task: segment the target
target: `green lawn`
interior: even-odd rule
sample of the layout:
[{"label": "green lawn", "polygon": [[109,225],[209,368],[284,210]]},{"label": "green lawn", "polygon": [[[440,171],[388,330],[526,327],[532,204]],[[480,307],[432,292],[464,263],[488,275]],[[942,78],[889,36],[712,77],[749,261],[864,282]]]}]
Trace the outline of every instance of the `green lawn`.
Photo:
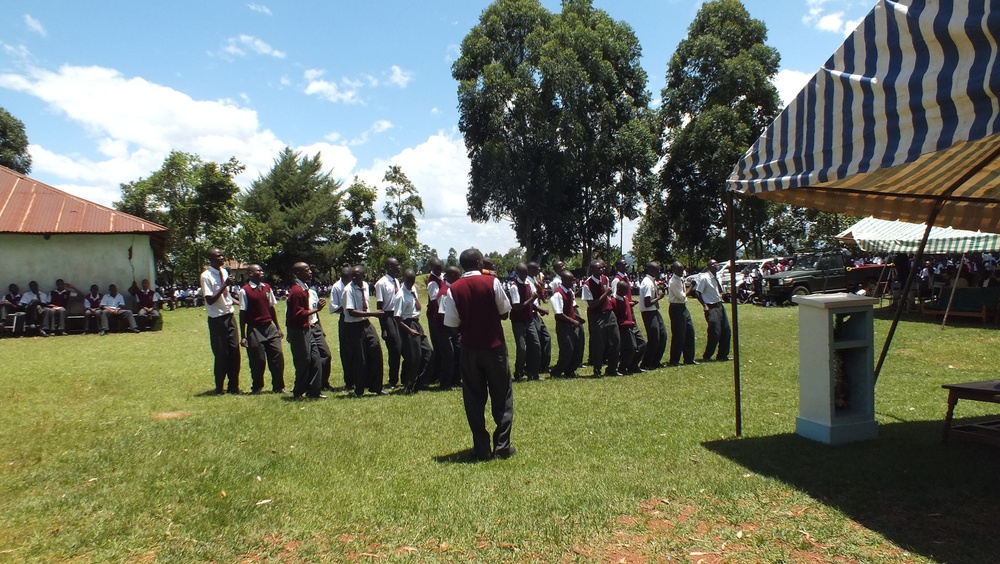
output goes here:
[{"label": "green lawn", "polygon": [[[798,398],[797,308],[740,308],[743,363],[744,438],[734,439],[732,363],[713,363],[616,378],[515,383],[514,459],[472,465],[462,453],[471,446],[459,391],[347,399],[339,393],[324,401],[293,402],[276,395],[212,397],[211,358],[203,309],[166,312],[164,332],[0,340],[4,384],[0,402],[0,561],[344,561],[380,558],[408,561],[616,562],[621,561],[830,562],[996,561],[993,537],[1000,515],[1000,482],[996,478],[1000,450],[980,445],[941,443],[946,395],[940,384],[994,378],[1000,361],[999,332],[967,321],[947,328],[913,317],[902,324],[875,393],[880,439],[831,448],[793,435]],[[960,403],[956,417],[995,414],[995,406]],[[888,326],[887,314],[876,315],[876,343],[880,345]],[[704,342],[704,318],[695,310],[699,355]],[[326,314],[325,325],[334,333],[337,324]],[[294,379],[288,355],[287,383]]]}]

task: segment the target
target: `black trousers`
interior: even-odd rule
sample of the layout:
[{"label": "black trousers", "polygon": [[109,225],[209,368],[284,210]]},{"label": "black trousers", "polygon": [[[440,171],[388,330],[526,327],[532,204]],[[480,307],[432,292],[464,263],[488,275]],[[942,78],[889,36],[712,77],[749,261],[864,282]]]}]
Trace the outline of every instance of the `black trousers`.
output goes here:
[{"label": "black trousers", "polygon": [[629,373],[638,371],[646,349],[647,344],[641,333],[635,325],[627,327],[619,327],[621,347],[618,366],[618,371],[622,373]]},{"label": "black trousers", "polygon": [[379,336],[375,329],[368,320],[363,321],[344,323],[344,329],[346,340],[347,359],[354,382],[354,389],[357,396],[363,395],[366,388],[375,394],[382,390],[384,372],[382,348],[379,340]]},{"label": "black trousers", "polygon": [[296,398],[303,395],[318,396],[323,385],[323,357],[321,352],[320,341],[325,341],[322,330],[318,324],[307,327],[286,327],[295,371],[295,380],[292,393]]},{"label": "black trousers", "polygon": [[516,348],[515,359],[514,379],[519,380],[526,377],[530,380],[537,380],[539,376],[541,360],[541,343],[537,325],[534,319],[523,321],[512,321],[511,325]]},{"label": "black trousers", "polygon": [[703,358],[708,359],[714,355],[718,349],[718,359],[723,359],[728,358],[730,350],[731,329],[725,306],[722,302],[717,304],[712,304],[705,313],[705,317],[708,325],[706,346]]},{"label": "black trousers", "polygon": [[247,353],[252,380],[251,391],[257,392],[263,389],[265,368],[269,369],[271,377],[272,391],[279,392],[285,388],[284,377],[284,359],[281,340],[278,330],[274,323],[266,325],[248,325],[247,344],[248,342]]},{"label": "black trousers", "polygon": [[340,360],[344,377],[345,390],[354,388],[354,378],[348,361],[349,355],[347,350],[348,346],[346,336],[344,315],[341,313],[338,320],[338,343]]},{"label": "black trousers", "polygon": [[588,321],[592,327],[592,338],[590,350],[595,374],[601,374],[602,367],[606,366],[608,370],[613,370],[617,367],[620,348],[620,335],[616,316],[613,311],[607,311],[593,313]]},{"label": "black trousers", "polygon": [[[211,347],[214,357],[214,366],[215,388],[216,392],[222,392],[228,376],[228,392],[239,392],[239,375],[241,366],[239,338],[234,317],[232,313],[221,316],[208,318],[208,323]],[[102,319],[103,329],[107,329],[108,312],[105,311]],[[128,313],[133,325],[135,323],[130,311]]]},{"label": "black trousers", "polygon": [[[507,355],[506,344],[492,349],[482,350],[471,350],[466,346],[462,351],[462,364],[464,369],[463,388],[464,405],[473,440],[473,452],[480,459],[488,458],[495,452],[509,450],[513,415],[513,393]],[[484,410],[488,399],[491,403],[491,411],[496,427],[493,434],[493,449],[490,448],[490,435],[486,428]]]},{"label": "black trousers", "polygon": [[430,364],[429,373],[431,380],[438,379],[442,388],[447,388],[453,385],[455,370],[455,348],[452,339],[452,333],[445,326],[430,322],[429,327],[430,339],[432,347],[432,356]]},{"label": "black trousers", "polygon": [[325,331],[322,327],[321,323],[318,322],[312,326],[317,330],[320,336],[317,340],[317,345],[319,349],[321,358],[321,370],[322,388],[333,390],[330,380],[332,372],[332,354],[327,341]]},{"label": "black trousers", "polygon": [[408,327],[418,332],[418,335],[414,335],[400,328],[400,333],[403,340],[402,357],[405,371],[403,379],[410,391],[420,388],[425,388],[429,382],[428,372],[432,353],[431,345],[420,324],[418,319],[414,318],[401,321]]},{"label": "black trousers", "polygon": [[668,336],[668,332],[661,313],[657,310],[651,311],[643,311],[641,314],[646,332],[646,338],[647,342],[646,351],[643,356],[642,367],[649,369],[655,368],[661,365],[666,348]]},{"label": "black trousers", "polygon": [[395,319],[387,314],[385,317],[380,318],[380,322],[382,333],[382,339],[385,341],[388,367],[388,383],[390,387],[394,387],[398,385],[399,381],[402,344],[402,340]]},{"label": "black trousers", "polygon": [[558,361],[551,371],[553,376],[574,376],[577,369],[582,365],[585,341],[583,328],[562,322],[557,322],[556,330],[559,347]]},{"label": "black trousers", "polygon": [[670,349],[670,364],[678,364],[683,356],[684,363],[689,363],[695,361],[695,338],[693,322],[686,303],[669,304],[670,330],[672,334]]},{"label": "black trousers", "polygon": [[540,367],[540,372],[544,373],[549,371],[552,357],[552,338],[544,322],[540,316],[536,315],[534,322],[536,324],[541,348]]}]

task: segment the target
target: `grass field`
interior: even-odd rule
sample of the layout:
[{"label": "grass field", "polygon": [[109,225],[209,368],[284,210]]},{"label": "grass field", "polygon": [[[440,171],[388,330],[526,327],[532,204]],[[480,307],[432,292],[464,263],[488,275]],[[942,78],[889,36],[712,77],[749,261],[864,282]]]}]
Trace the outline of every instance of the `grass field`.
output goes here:
[{"label": "grass field", "polygon": [[[798,398],[797,308],[740,308],[743,363],[744,438],[734,439],[732,363],[713,363],[616,378],[539,381],[515,384],[514,458],[472,465],[464,454],[471,444],[459,390],[348,400],[338,393],[323,401],[293,402],[276,395],[214,397],[204,310],[166,311],[164,332],[0,340],[3,385],[0,396],[0,561],[283,562],[311,561],[652,562],[989,562],[997,559],[993,535],[1000,520],[999,450],[982,445],[941,443],[946,396],[941,384],[995,378],[1000,359],[1000,332],[970,322],[947,328],[913,317],[901,325],[875,394],[881,437],[873,441],[829,448],[794,435]],[[995,406],[962,402],[955,416],[965,419],[996,413]],[[888,326],[887,313],[876,314],[876,343],[880,346]],[[699,347],[704,343],[704,320],[694,311]],[[326,315],[325,324],[334,333],[337,324]],[[241,386],[250,387],[246,368]]]}]

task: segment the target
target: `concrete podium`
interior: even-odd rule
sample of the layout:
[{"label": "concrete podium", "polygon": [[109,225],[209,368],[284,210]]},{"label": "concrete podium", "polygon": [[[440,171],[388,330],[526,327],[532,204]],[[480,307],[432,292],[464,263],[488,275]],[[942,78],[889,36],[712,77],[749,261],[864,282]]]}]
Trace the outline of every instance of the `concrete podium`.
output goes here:
[{"label": "concrete podium", "polygon": [[836,444],[876,438],[878,433],[874,409],[873,305],[879,300],[845,293],[834,294],[795,296],[791,299],[799,305],[799,389],[800,409],[796,422],[796,433],[804,437],[828,444]]}]

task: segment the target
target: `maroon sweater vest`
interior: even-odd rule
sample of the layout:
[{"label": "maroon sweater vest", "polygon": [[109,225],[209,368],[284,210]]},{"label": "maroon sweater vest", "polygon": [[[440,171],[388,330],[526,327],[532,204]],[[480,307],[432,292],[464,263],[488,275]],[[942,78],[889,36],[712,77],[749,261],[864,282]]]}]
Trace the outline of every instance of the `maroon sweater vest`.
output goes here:
[{"label": "maroon sweater vest", "polygon": [[103,294],[99,293],[95,298],[89,294],[85,297],[87,308],[96,310],[100,308],[100,304],[103,298]]},{"label": "maroon sweater vest", "polygon": [[151,289],[147,290],[142,290],[140,289],[135,295],[140,306],[144,308],[155,308],[155,304],[154,299],[155,291]]},{"label": "maroon sweater vest", "polygon": [[57,290],[53,290],[50,294],[50,304],[54,306],[61,307],[65,308],[67,306],[70,293],[70,290],[66,289],[61,292]]},{"label": "maroon sweater vest", "polygon": [[631,307],[627,297],[624,299],[613,299],[614,312],[616,317],[619,328],[625,328],[634,326],[635,324]]},{"label": "maroon sweater vest", "polygon": [[255,325],[269,325],[273,320],[270,313],[270,305],[268,297],[271,290],[268,284],[262,283],[256,288],[251,287],[250,284],[245,284],[242,288],[247,300],[244,316],[248,324]]},{"label": "maroon sweater vest", "polygon": [[563,314],[570,319],[577,320],[580,318],[576,315],[575,298],[573,291],[566,291],[562,285],[561,285],[556,288],[555,293],[561,295],[563,302]]},{"label": "maroon sweater vest", "polygon": [[[533,302],[531,305],[519,311],[512,309],[510,316],[511,321],[524,322],[533,320],[535,315],[535,306]],[[528,283],[522,284],[516,279],[512,282],[517,289],[519,296],[519,303],[523,305],[530,297],[529,292]]]},{"label": "maroon sweater vest", "polygon": [[471,350],[490,350],[505,344],[504,335],[500,317],[496,304],[493,284],[496,279],[491,276],[480,275],[463,277],[450,286],[450,294],[458,313],[461,323],[462,346]]},{"label": "maroon sweater vest", "polygon": [[286,302],[286,327],[305,328],[309,328],[309,296],[307,292],[301,288],[298,284],[293,282],[290,288]]},{"label": "maroon sweater vest", "polygon": [[601,287],[609,285],[609,281],[607,277],[603,275],[600,278],[600,283],[595,282],[592,277],[588,278],[586,283],[594,299],[594,305],[588,305],[588,313],[600,313],[613,311],[614,304],[612,302],[613,298],[610,296],[600,299],[604,291]]}]

